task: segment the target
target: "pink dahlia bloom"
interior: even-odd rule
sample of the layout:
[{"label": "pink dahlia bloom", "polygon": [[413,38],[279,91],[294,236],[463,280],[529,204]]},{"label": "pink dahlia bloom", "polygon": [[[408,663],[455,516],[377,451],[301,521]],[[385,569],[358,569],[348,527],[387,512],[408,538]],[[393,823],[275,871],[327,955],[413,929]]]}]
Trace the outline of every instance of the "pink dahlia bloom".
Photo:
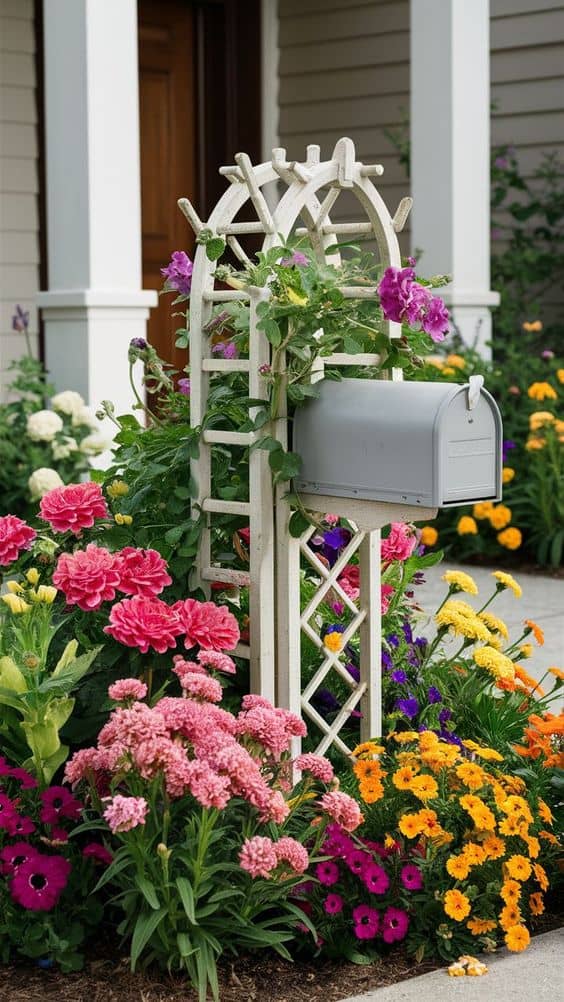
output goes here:
[{"label": "pink dahlia bloom", "polygon": [[83,528],[91,528],[97,518],[108,518],[108,509],[100,485],[92,482],[88,482],[58,487],[48,493],[41,499],[39,517],[49,523],[54,531],[79,533]]},{"label": "pink dahlia bloom", "polygon": [[239,629],[236,619],[226,606],[218,606],[211,602],[202,603],[190,598],[183,601],[176,602],[173,608],[180,617],[182,625],[182,632],[186,632],[185,647],[189,649],[197,644],[206,649],[218,651],[231,650],[237,645],[239,638]]},{"label": "pink dahlia bloom", "polygon": [[37,853],[16,868],[10,886],[10,892],[13,899],[25,909],[33,911],[50,911],[56,904],[67,883],[71,869],[71,865],[65,858],[58,856],[48,856]]},{"label": "pink dahlia bloom", "polygon": [[119,590],[130,595],[156,596],[167,586],[173,582],[167,571],[167,564],[160,554],[154,549],[140,549],[132,547],[125,547],[117,555],[120,577]]},{"label": "pink dahlia bloom", "polygon": [[295,764],[297,769],[303,772],[308,772],[316,779],[327,784],[334,778],[334,771],[331,762],[323,756],[312,753],[305,753],[297,757]]},{"label": "pink dahlia bloom", "polygon": [[53,577],[53,584],[62,591],[69,605],[76,605],[84,611],[90,611],[100,608],[103,602],[113,600],[120,582],[119,566],[116,557],[103,547],[90,542],[84,550],[79,550],[71,554],[64,553],[59,557]]},{"label": "pink dahlia bloom", "polygon": [[117,795],[111,799],[103,813],[104,817],[113,833],[129,831],[138,826],[144,824],[149,805],[143,797],[129,797]]},{"label": "pink dahlia bloom", "polygon": [[278,863],[286,862],[296,874],[302,874],[307,870],[309,863],[309,856],[307,851],[303,845],[293,838],[285,836],[280,839],[274,845],[274,850]]},{"label": "pink dahlia bloom", "polygon": [[351,797],[347,794],[340,791],[332,791],[324,794],[320,799],[319,803],[323,810],[340,826],[346,831],[352,832],[359,826],[363,819],[358,803]]},{"label": "pink dahlia bloom", "polygon": [[382,540],[381,547],[381,552],[382,560],[387,562],[398,561],[405,561],[413,552],[417,544],[417,538],[412,527],[403,523],[391,523],[390,532],[387,538]]},{"label": "pink dahlia bloom", "polygon": [[183,632],[184,628],[175,606],[170,607],[158,598],[143,596],[135,596],[116,603],[110,611],[110,625],[104,628],[104,632],[126,646],[136,647],[143,653],[147,653],[150,647],[161,654],[176,646],[176,637]]},{"label": "pink dahlia bloom", "polygon": [[223,695],[223,690],[221,684],[215,679],[201,673],[196,673],[188,672],[181,677],[180,684],[182,689],[187,695],[196,700],[213,703],[219,703]]},{"label": "pink dahlia bloom", "polygon": [[141,700],[145,698],[148,690],[146,684],[135,678],[120,679],[108,687],[108,694],[111,699],[116,701],[135,700]]},{"label": "pink dahlia bloom", "polygon": [[29,549],[37,535],[35,530],[28,526],[25,521],[12,514],[0,517],[0,565],[5,566],[11,563],[17,559],[21,551]]},{"label": "pink dahlia bloom", "polygon": [[255,836],[250,839],[246,839],[239,854],[240,866],[254,878],[261,877],[269,879],[278,862],[274,844],[270,838],[262,836]]},{"label": "pink dahlia bloom", "polygon": [[211,650],[200,650],[197,656],[197,660],[201,666],[226,673],[235,674],[237,670],[235,663],[230,656],[219,651]]}]

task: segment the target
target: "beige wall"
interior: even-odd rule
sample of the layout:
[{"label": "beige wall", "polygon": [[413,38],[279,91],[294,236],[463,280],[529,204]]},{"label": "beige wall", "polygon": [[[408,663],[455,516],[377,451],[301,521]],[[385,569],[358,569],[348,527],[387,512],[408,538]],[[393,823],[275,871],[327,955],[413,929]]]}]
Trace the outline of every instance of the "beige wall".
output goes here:
[{"label": "beige wall", "polygon": [[5,382],[5,369],[9,361],[23,353],[23,337],[12,332],[11,319],[15,302],[30,311],[33,340],[37,345],[37,312],[33,303],[39,284],[38,189],[38,155],[35,65],[35,44],[32,0],[0,0],[0,351],[1,387]]}]

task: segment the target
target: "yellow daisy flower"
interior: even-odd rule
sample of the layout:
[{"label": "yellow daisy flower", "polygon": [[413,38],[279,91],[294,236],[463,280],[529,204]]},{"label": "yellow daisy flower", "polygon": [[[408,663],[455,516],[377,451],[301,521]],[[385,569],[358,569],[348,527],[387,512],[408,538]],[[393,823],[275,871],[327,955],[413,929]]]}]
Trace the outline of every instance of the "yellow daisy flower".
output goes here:
[{"label": "yellow daisy flower", "polygon": [[473,595],[478,595],[478,588],[473,578],[468,574],[462,571],[448,570],[442,575],[442,579],[447,582],[453,591],[458,592],[463,592]]},{"label": "yellow daisy flower", "polygon": [[509,588],[513,591],[514,595],[519,599],[522,595],[522,588],[517,582],[511,574],[501,571],[496,571],[491,573],[498,582],[497,588],[501,590]]}]

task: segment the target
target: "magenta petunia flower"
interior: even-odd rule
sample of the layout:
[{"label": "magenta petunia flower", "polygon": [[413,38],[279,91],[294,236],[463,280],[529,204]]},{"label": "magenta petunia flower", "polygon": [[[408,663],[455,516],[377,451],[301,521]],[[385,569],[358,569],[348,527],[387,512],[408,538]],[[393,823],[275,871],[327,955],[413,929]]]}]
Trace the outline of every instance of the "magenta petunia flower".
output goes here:
[{"label": "magenta petunia flower", "polygon": [[369,892],[376,894],[383,894],[388,890],[390,883],[389,877],[384,869],[376,863],[372,862],[364,867],[361,876],[364,883]]},{"label": "magenta petunia flower", "polygon": [[406,889],[414,891],[421,889],[423,885],[423,879],[420,869],[414,864],[407,864],[401,869],[400,877],[401,881]]},{"label": "magenta petunia flower", "polygon": [[49,911],[55,906],[66,885],[71,869],[71,865],[65,858],[58,856],[46,856],[37,854],[18,865],[14,872],[10,886],[10,892],[13,900],[28,910],[37,911]]},{"label": "magenta petunia flower", "polygon": [[345,862],[352,873],[359,875],[363,872],[364,868],[371,862],[371,858],[369,854],[359,849],[354,849],[345,856]]},{"label": "magenta petunia flower", "polygon": [[93,842],[88,844],[83,848],[82,853],[83,857],[88,858],[92,858],[95,862],[99,862],[105,865],[109,865],[113,859],[112,853],[103,845],[99,843]]},{"label": "magenta petunia flower", "polygon": [[367,905],[360,905],[353,909],[352,915],[354,926],[354,934],[359,939],[374,939],[379,929],[379,915],[376,910]]},{"label": "magenta petunia flower", "polygon": [[449,314],[443,301],[415,280],[415,270],[410,267],[402,269],[388,267],[385,271],[378,287],[381,305],[385,318],[400,323],[405,323],[414,329],[422,329],[435,341],[442,341],[449,329]]},{"label": "magenta petunia flower", "polygon": [[83,807],[82,803],[76,799],[68,789],[62,786],[53,786],[46,789],[41,795],[42,808],[40,814],[41,821],[48,824],[57,824],[64,818],[72,820],[79,820]]},{"label": "magenta petunia flower", "polygon": [[12,821],[17,815],[15,804],[7,795],[0,792],[0,829],[7,828]]},{"label": "magenta petunia flower", "polygon": [[338,894],[334,893],[330,893],[326,898],[323,905],[325,912],[330,915],[338,914],[342,911],[344,904],[343,898]]},{"label": "magenta petunia flower", "polygon": [[405,911],[390,906],[384,913],[382,921],[382,938],[387,943],[391,943],[405,939],[409,925],[409,916]]},{"label": "magenta petunia flower", "polygon": [[19,841],[3,848],[0,852],[0,871],[5,875],[12,875],[18,867],[27,861],[37,856],[37,850],[27,842],[23,841]]},{"label": "magenta petunia flower", "polygon": [[16,837],[23,837],[31,834],[36,830],[36,826],[31,818],[27,816],[22,816],[16,813],[13,816],[6,819],[6,829],[9,835]]},{"label": "magenta petunia flower", "polygon": [[330,860],[317,863],[316,870],[316,875],[320,883],[324,886],[331,886],[337,882],[339,878],[339,869],[336,863]]},{"label": "magenta petunia flower", "polygon": [[20,767],[8,768],[10,769],[2,774],[7,775],[19,782],[23,789],[32,789],[37,787],[38,785],[37,781],[34,776],[26,770]]},{"label": "magenta petunia flower", "polygon": [[166,280],[165,287],[169,290],[176,291],[183,295],[189,295],[191,290],[193,263],[187,254],[183,251],[176,251],[172,253],[170,261],[167,267],[159,269]]}]

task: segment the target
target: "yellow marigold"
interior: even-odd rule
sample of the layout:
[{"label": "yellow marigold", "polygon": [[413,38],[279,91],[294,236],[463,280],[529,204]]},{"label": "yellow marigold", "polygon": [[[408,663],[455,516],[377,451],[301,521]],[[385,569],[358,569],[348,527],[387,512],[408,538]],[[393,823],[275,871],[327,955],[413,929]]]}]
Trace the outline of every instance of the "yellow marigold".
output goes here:
[{"label": "yellow marigold", "polygon": [[511,879],[506,879],[500,891],[500,896],[505,904],[511,904],[515,905],[520,901],[522,888],[518,881]]},{"label": "yellow marigold", "polygon": [[403,814],[399,820],[398,826],[400,831],[406,838],[410,839],[414,838],[422,833],[423,827],[422,821],[418,814]]},{"label": "yellow marigold", "polygon": [[556,373],[558,381],[562,384],[564,384],[564,368],[559,368]]},{"label": "yellow marigold", "polygon": [[410,784],[409,789],[417,798],[425,802],[438,796],[438,785],[436,781],[432,776],[425,775],[421,775],[415,777]]},{"label": "yellow marigold", "polygon": [[541,915],[545,911],[543,895],[539,892],[533,892],[529,897],[529,906],[532,915],[536,916]]},{"label": "yellow marigold", "polygon": [[439,745],[439,738],[434,732],[428,730],[420,732],[419,736],[419,746],[421,750],[435,750]]},{"label": "yellow marigold", "polygon": [[514,816],[509,816],[499,823],[499,831],[502,835],[511,836],[518,836],[520,833],[520,822],[518,818]]},{"label": "yellow marigold", "polygon": [[522,834],[521,835],[527,846],[530,858],[535,859],[539,856],[541,847],[538,839],[534,836]]},{"label": "yellow marigold", "polygon": [[540,817],[544,822],[552,825],[554,818],[550,808],[546,802],[540,798],[538,800],[538,813]]},{"label": "yellow marigold", "polygon": [[499,530],[503,529],[510,523],[512,515],[511,509],[501,503],[493,508],[488,517],[491,525],[494,529]]},{"label": "yellow marigold", "polygon": [[451,600],[446,602],[434,617],[437,625],[453,631],[455,635],[460,635],[470,639],[487,642],[491,636],[487,628],[474,612],[470,615],[461,610],[457,603]]},{"label": "yellow marigold", "polygon": [[506,861],[505,867],[510,876],[514,879],[522,882],[528,880],[531,875],[531,865],[528,859],[524,856],[520,854],[515,854]]},{"label": "yellow marigold", "polygon": [[475,519],[482,520],[488,518],[490,514],[494,507],[493,503],[488,501],[476,503],[473,507],[473,515]]},{"label": "yellow marigold", "polygon": [[469,899],[464,894],[457,890],[450,890],[446,892],[444,899],[444,910],[446,914],[457,922],[461,922],[470,914],[471,908]]},{"label": "yellow marigold", "polygon": [[476,790],[480,789],[486,783],[486,776],[483,769],[478,765],[471,763],[463,763],[456,768],[456,775],[469,789]]},{"label": "yellow marigold", "polygon": [[536,643],[540,646],[544,646],[544,633],[540,626],[535,622],[528,619],[523,622],[528,632],[532,632]]},{"label": "yellow marigold", "polygon": [[453,592],[463,592],[473,595],[478,595],[478,588],[473,578],[468,574],[462,571],[448,570],[442,575],[442,579],[448,583]]},{"label": "yellow marigold", "polygon": [[496,828],[495,816],[488,806],[477,796],[470,794],[460,797],[460,804],[463,809],[469,813],[476,826],[481,829],[492,831]]},{"label": "yellow marigold", "polygon": [[516,925],[522,921],[522,916],[518,907],[513,904],[506,904],[499,915],[499,923],[502,929],[506,931],[510,928]]},{"label": "yellow marigold", "polygon": [[126,482],[119,480],[114,480],[107,488],[107,493],[112,499],[116,499],[125,496],[129,493],[129,487]]},{"label": "yellow marigold", "polygon": [[502,472],[502,482],[504,485],[510,483],[514,479],[515,475],[515,470],[510,467],[503,467]]},{"label": "yellow marigold", "polygon": [[504,840],[494,835],[490,835],[483,843],[483,849],[489,859],[495,860],[504,856],[506,849],[506,844]]},{"label": "yellow marigold", "polygon": [[474,936],[482,935],[494,930],[497,926],[497,923],[495,919],[483,919],[477,917],[470,919],[467,923],[467,927]]},{"label": "yellow marigold", "polygon": [[508,639],[509,634],[507,626],[503,620],[502,620],[494,614],[488,611],[479,613],[479,617],[489,630],[495,633],[499,633],[504,639]]},{"label": "yellow marigold", "polygon": [[449,354],[446,359],[447,364],[454,367],[454,368],[463,369],[466,367],[466,363],[465,359],[461,356],[457,354]]},{"label": "yellow marigold", "polygon": [[396,732],[391,735],[396,742],[402,744],[411,742],[417,740],[419,737],[419,733],[414,731],[404,731],[400,732]]},{"label": "yellow marigold", "polygon": [[380,781],[374,781],[367,782],[359,782],[359,792],[361,797],[365,803],[370,804],[375,803],[384,797],[385,790],[383,785]]},{"label": "yellow marigold", "polygon": [[541,401],[548,399],[557,400],[557,394],[553,387],[546,381],[544,382],[535,382],[529,386],[527,393],[530,399]]},{"label": "yellow marigold", "polygon": [[466,857],[462,855],[454,855],[449,857],[446,863],[446,869],[450,876],[457,880],[464,880],[468,875],[470,871],[470,860]]},{"label": "yellow marigold", "polygon": [[522,588],[513,577],[511,574],[501,571],[495,571],[491,573],[496,579],[498,583],[496,587],[500,590],[503,590],[510,587],[514,594],[519,599],[522,595]]},{"label": "yellow marigold", "polygon": [[[421,827],[421,833],[429,837],[442,836],[449,836],[443,830],[439,822],[437,814],[434,810],[427,808],[423,808],[416,814]],[[450,836],[445,841],[450,841],[452,837]]]},{"label": "yellow marigold", "polygon": [[552,674],[556,678],[560,680],[564,681],[564,670],[561,669],[555,666],[548,667],[548,673]]},{"label": "yellow marigold", "polygon": [[457,531],[459,535],[478,535],[478,528],[475,519],[470,516],[462,516],[459,520],[457,526]]},{"label": "yellow marigold", "polygon": [[408,790],[412,781],[416,775],[417,769],[410,765],[402,767],[392,774],[392,782],[397,789],[402,790]]},{"label": "yellow marigold", "polygon": [[555,419],[554,415],[552,413],[545,411],[539,411],[531,414],[529,418],[529,429],[534,432],[545,426],[553,423]]},{"label": "yellow marigold", "polygon": [[516,952],[520,952],[526,949],[530,942],[530,936],[528,931],[524,925],[516,925],[506,930],[505,942],[509,950]]},{"label": "yellow marigold", "polygon": [[451,366],[445,365],[442,370],[444,375],[451,376],[456,374],[456,370],[455,368]]},{"label": "yellow marigold", "polygon": [[334,653],[339,652],[342,648],[342,633],[335,631],[326,634],[324,638],[324,644],[326,648]]},{"label": "yellow marigold", "polygon": [[519,650],[520,655],[525,659],[527,659],[531,657],[533,653],[533,648],[532,644],[528,643],[523,643],[525,644],[520,645]]},{"label": "yellow marigold", "polygon": [[420,542],[424,545],[430,547],[435,545],[438,540],[438,531],[432,526],[425,525],[427,526],[422,527],[420,534]]},{"label": "yellow marigold", "polygon": [[533,817],[527,801],[522,797],[515,795],[509,795],[501,806],[504,813],[526,820],[529,824],[533,822]]},{"label": "yellow marigold", "polygon": [[541,864],[534,863],[533,866],[533,871],[537,882],[540,886],[542,890],[546,891],[548,889],[549,883],[546,872]]},{"label": "yellow marigold", "polygon": [[478,666],[486,669],[496,678],[514,679],[515,673],[513,662],[503,653],[496,650],[491,646],[486,646],[475,649],[474,653],[474,660]]},{"label": "yellow marigold", "polygon": [[373,780],[379,780],[382,775],[382,769],[379,762],[376,760],[359,760],[353,765],[353,770],[357,778],[362,782],[367,782]]},{"label": "yellow marigold", "polygon": [[507,790],[511,793],[521,794],[527,791],[527,787],[523,779],[514,775],[502,773],[501,778]]},{"label": "yellow marigold", "polygon": [[352,755],[355,757],[366,755],[377,755],[385,753],[385,747],[373,741],[365,741],[354,748]]},{"label": "yellow marigold", "polygon": [[541,436],[533,435],[528,438],[525,444],[526,451],[537,451],[541,450],[545,447],[546,443],[546,439]]},{"label": "yellow marigold", "polygon": [[498,761],[503,761],[503,756],[495,750],[488,747],[483,747],[479,745],[471,739],[465,739],[461,742],[466,748],[485,760]]},{"label": "yellow marigold", "polygon": [[483,848],[479,844],[472,842],[467,842],[463,848],[463,856],[467,859],[471,866],[480,865],[486,860],[486,854]]},{"label": "yellow marigold", "polygon": [[542,321],[538,320],[531,322],[523,322],[522,326],[524,331],[537,333],[542,331],[543,327]]},{"label": "yellow marigold", "polygon": [[520,530],[514,526],[510,526],[497,534],[497,540],[502,547],[511,550],[516,550],[522,545],[522,534]]}]

